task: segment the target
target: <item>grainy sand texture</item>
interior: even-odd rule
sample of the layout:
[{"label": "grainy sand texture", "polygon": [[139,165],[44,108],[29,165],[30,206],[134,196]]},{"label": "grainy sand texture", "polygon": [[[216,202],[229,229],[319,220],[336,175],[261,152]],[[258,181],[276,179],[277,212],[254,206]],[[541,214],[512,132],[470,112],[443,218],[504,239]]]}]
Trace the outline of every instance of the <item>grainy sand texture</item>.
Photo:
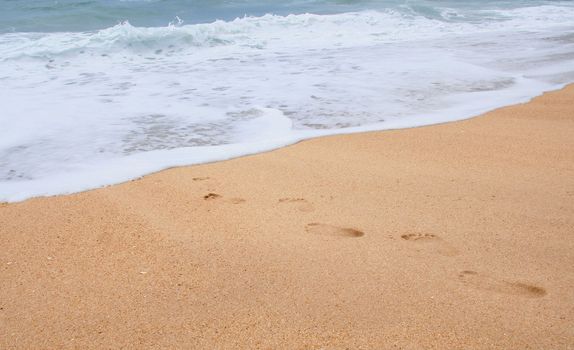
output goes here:
[{"label": "grainy sand texture", "polygon": [[234,348],[297,349],[566,349],[574,348],[574,86],[560,91],[549,93],[526,104],[504,108],[471,120],[421,128],[314,139],[268,153],[218,163],[168,170],[128,183],[69,196],[36,199],[0,206],[0,349],[137,348],[230,349]]}]

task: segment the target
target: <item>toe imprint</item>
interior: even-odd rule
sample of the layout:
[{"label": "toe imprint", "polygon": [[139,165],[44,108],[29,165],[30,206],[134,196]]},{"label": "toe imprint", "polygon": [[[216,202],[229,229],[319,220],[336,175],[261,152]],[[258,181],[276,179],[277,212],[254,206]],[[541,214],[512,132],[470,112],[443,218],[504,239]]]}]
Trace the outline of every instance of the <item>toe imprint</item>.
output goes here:
[{"label": "toe imprint", "polygon": [[426,233],[425,234],[419,233],[413,233],[409,234],[405,234],[401,235],[401,238],[405,240],[411,241],[428,240],[438,239],[439,238],[435,235]]},{"label": "toe imprint", "polygon": [[[216,193],[209,193],[205,195],[204,194],[203,199],[208,201],[217,200],[221,199],[223,196]],[[235,197],[235,198],[226,199],[223,201],[224,203],[239,204],[243,203],[247,200],[240,198]]]},{"label": "toe imprint", "polygon": [[417,246],[432,250],[441,255],[450,257],[458,255],[458,250],[438,236],[433,234],[427,233],[410,233],[401,235],[401,239],[411,242]]},{"label": "toe imprint", "polygon": [[203,197],[206,200],[212,200],[216,199],[221,198],[221,195],[214,193],[209,193]]},{"label": "toe imprint", "polygon": [[303,198],[281,198],[280,200],[279,198],[279,203],[286,203],[286,204],[290,203],[295,204],[299,211],[306,212],[310,212],[314,210],[314,206],[305,199]]}]

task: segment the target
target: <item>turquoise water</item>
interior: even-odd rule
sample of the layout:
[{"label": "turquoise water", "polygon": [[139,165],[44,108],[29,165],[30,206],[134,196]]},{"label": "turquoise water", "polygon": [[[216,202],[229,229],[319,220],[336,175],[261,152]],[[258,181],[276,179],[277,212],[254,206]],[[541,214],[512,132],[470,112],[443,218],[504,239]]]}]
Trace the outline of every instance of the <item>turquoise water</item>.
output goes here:
[{"label": "turquoise water", "polygon": [[264,0],[197,1],[43,0],[0,0],[0,200],[16,201],[35,196],[70,193],[129,180],[168,167],[216,161],[273,149],[309,138],[335,134],[412,127],[464,119],[501,106],[524,101],[574,81],[574,2],[562,1],[468,1],[396,0],[392,1]]}]

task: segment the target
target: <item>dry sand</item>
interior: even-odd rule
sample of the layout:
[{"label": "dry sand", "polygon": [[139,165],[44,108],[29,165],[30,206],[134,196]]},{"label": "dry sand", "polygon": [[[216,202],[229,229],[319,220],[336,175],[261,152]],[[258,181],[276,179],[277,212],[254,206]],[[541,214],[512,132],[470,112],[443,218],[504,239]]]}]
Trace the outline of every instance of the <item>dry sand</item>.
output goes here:
[{"label": "dry sand", "polygon": [[133,182],[69,196],[42,198],[0,206],[0,348],[172,348],[405,349],[570,349],[574,347],[574,86],[550,93],[527,104],[504,108],[472,120],[422,128],[315,139],[272,152],[219,163],[164,171]]}]

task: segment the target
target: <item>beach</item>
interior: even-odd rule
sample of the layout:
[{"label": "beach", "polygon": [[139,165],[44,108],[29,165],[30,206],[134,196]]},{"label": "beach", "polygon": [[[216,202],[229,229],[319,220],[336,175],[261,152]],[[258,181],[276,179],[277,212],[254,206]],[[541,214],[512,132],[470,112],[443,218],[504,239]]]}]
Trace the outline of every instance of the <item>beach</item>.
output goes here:
[{"label": "beach", "polygon": [[418,128],[316,138],[270,152],[216,163],[170,169],[126,183],[72,195],[41,198],[0,205],[0,348],[117,348],[416,349],[571,349],[574,345],[574,240],[574,85],[519,105],[506,107],[469,120]]}]

